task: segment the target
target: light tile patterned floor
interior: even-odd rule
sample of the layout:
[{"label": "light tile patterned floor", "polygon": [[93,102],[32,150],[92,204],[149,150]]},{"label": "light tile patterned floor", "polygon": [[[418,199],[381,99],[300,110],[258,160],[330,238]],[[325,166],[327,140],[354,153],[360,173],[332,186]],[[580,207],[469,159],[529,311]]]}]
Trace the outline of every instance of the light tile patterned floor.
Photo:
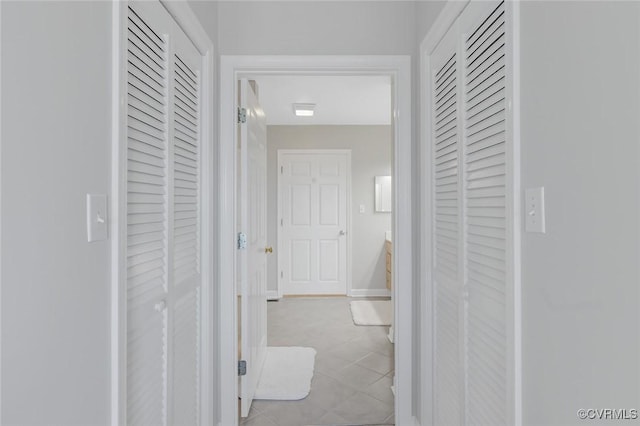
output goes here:
[{"label": "light tile patterned floor", "polygon": [[286,298],[268,304],[268,346],[307,346],[317,349],[315,368],[310,394],[301,401],[275,401],[257,400],[253,402],[249,416],[240,423],[245,426],[295,426],[318,425],[364,425],[393,424],[394,399],[390,389],[393,375],[393,346],[387,338],[388,326],[357,326],[353,323],[348,303],[355,299],[344,297],[312,298]]}]

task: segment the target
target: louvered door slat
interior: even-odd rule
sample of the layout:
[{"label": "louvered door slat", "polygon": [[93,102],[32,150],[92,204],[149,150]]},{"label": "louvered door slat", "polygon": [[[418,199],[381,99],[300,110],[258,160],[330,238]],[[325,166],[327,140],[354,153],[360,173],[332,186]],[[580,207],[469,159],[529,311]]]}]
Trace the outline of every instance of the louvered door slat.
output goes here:
[{"label": "louvered door slat", "polygon": [[186,84],[182,81],[176,78],[175,83],[176,81],[175,90],[179,95],[181,99],[183,99],[188,103],[197,104],[197,93],[194,93],[192,88],[191,88]]},{"label": "louvered door slat", "polygon": [[172,309],[173,321],[171,326],[172,350],[172,378],[174,397],[172,402],[173,420],[176,424],[199,424],[199,377],[200,365],[199,352],[200,326],[199,317],[200,295],[200,193],[201,189],[200,166],[201,138],[200,119],[201,98],[200,77],[201,57],[186,36],[178,29],[174,43],[175,53],[171,56],[173,89],[171,99],[173,108],[171,118],[172,134],[172,213],[172,286],[178,296]]},{"label": "louvered door slat", "polygon": [[189,143],[197,144],[198,134],[194,130],[192,125],[184,122],[177,117],[174,123],[175,127],[175,131],[180,133],[184,140]]},{"label": "louvered door slat", "polygon": [[492,74],[482,74],[479,79],[468,86],[466,86],[467,102],[472,105],[474,105],[481,100],[485,99],[486,97],[495,93],[504,87],[504,77],[500,69]]},{"label": "louvered door slat", "polygon": [[198,119],[197,112],[193,110],[191,106],[188,105],[176,96],[176,100],[175,104],[176,110],[181,117],[195,125]]},{"label": "louvered door slat", "polygon": [[473,424],[507,425],[507,380],[506,281],[507,259],[506,232],[507,223],[506,194],[506,178],[507,170],[505,33],[504,2],[500,4],[477,22],[475,27],[469,29],[464,45],[465,61],[464,101],[465,153],[464,159],[465,169],[465,264],[466,286],[468,294],[466,334],[466,377],[468,401],[467,408],[467,423]]},{"label": "louvered door slat", "polygon": [[178,108],[177,107],[175,112],[176,116],[176,121],[180,123],[181,125],[185,127],[190,128],[197,126],[197,120],[187,114],[186,114]]},{"label": "louvered door slat", "polygon": [[[128,63],[128,72],[130,76],[134,78],[134,84],[142,90],[148,90],[152,91],[156,95],[150,95],[157,98],[162,96],[167,87],[159,83],[157,79],[154,79],[154,77],[144,72],[144,70],[139,67],[139,65],[135,59],[129,58]],[[139,84],[135,84],[136,83],[141,83]],[[141,84],[143,87],[140,87]]]},{"label": "louvered door slat", "polygon": [[154,155],[160,158],[166,158],[166,141],[161,137],[155,137],[139,130],[129,125],[127,131],[128,135],[129,149],[135,150],[148,153],[150,155]]},{"label": "louvered door slat", "polygon": [[195,98],[197,98],[197,84],[195,80],[194,80],[184,72],[177,60],[175,69],[176,75],[176,81],[179,86],[185,89]]},{"label": "louvered door slat", "polygon": [[147,59],[146,55],[140,53],[136,45],[131,45],[127,57],[131,71],[144,79],[154,86],[158,91],[162,91],[166,86],[164,79],[165,70],[161,68],[154,62]]},{"label": "louvered door slat", "polygon": [[458,92],[460,88],[458,79],[459,67],[455,45],[449,35],[438,48],[432,70],[432,84],[433,90],[431,102],[432,114],[432,146],[434,194],[434,261],[435,311],[436,381],[435,398],[436,424],[460,425],[462,420],[462,402],[461,371],[459,367],[460,341],[460,246],[460,148]]},{"label": "louvered door slat", "polygon": [[128,106],[135,108],[144,113],[153,117],[157,120],[162,121],[163,112],[162,108],[163,108],[162,104],[151,97],[141,94],[138,89],[134,86],[130,86],[131,90],[128,96]]},{"label": "louvered door slat", "polygon": [[128,243],[129,246],[139,246],[143,244],[158,241],[162,241],[163,236],[162,232],[147,232],[143,233],[138,233],[135,235],[130,236]]},{"label": "louvered door slat", "polygon": [[505,147],[504,146],[504,140],[499,140],[490,145],[485,147],[481,147],[477,145],[474,146],[475,149],[471,150],[472,149],[467,150],[467,157],[468,161],[475,164],[477,161],[481,161],[485,159],[494,157],[501,156],[504,162]]},{"label": "louvered door slat", "polygon": [[193,155],[189,155],[189,154],[183,151],[181,152],[178,148],[175,151],[175,159],[176,163],[183,167],[188,167],[191,171],[193,168],[197,168],[197,157]]},{"label": "louvered door slat", "polygon": [[[140,56],[144,56],[149,60],[156,63],[158,67],[165,69],[165,65],[162,59],[162,55],[158,51],[158,50],[162,51],[149,37],[147,33],[141,30],[135,24],[133,20],[129,19],[128,32],[128,48],[136,51],[140,53]],[[161,43],[162,46],[165,43]]]},{"label": "louvered door slat", "polygon": [[187,98],[178,91],[176,91],[175,94],[176,106],[190,115],[198,118],[198,112],[196,107],[191,100]]},{"label": "louvered door slat", "polygon": [[142,61],[151,63],[163,70],[165,70],[165,66],[161,59],[151,47],[145,42],[144,37],[139,36],[135,31],[129,28],[128,30],[129,36],[127,44],[129,52],[131,52]]},{"label": "louvered door slat", "polygon": [[135,96],[142,94],[144,94],[146,99],[147,99],[151,102],[155,102],[156,107],[157,105],[163,106],[163,92],[158,91],[145,81],[147,80],[141,78],[136,74],[128,70],[128,91],[130,95]]},{"label": "louvered door slat", "polygon": [[492,248],[499,248],[504,247],[505,242],[504,239],[471,233],[467,233],[467,240],[475,244]]},{"label": "louvered door slat", "polygon": [[184,150],[183,155],[189,156],[189,153],[193,154],[197,154],[198,150],[197,149],[197,145],[191,141],[184,138],[180,135],[176,135],[174,142],[176,148],[180,150]]},{"label": "louvered door slat", "polygon": [[[479,126],[481,125],[485,127],[489,124],[490,119],[493,123],[504,120],[505,105],[501,102],[499,97],[493,105],[481,110],[478,112],[469,111],[467,124],[470,132],[473,132],[474,126]],[[490,103],[494,99],[489,99]]]},{"label": "louvered door slat", "polygon": [[493,22],[485,29],[479,37],[472,36],[472,42],[468,43],[466,49],[467,55],[467,70],[471,71],[481,62],[480,59],[484,53],[495,51],[497,47],[504,44],[504,39],[502,36],[504,33],[504,22],[498,15]]},{"label": "louvered door slat", "polygon": [[196,352],[188,348],[198,347],[199,334],[196,326],[199,313],[199,291],[188,294],[185,298],[178,301],[175,308],[174,333],[174,359],[180,360],[175,369],[173,386],[175,393],[180,396],[176,399],[176,404],[174,409],[175,415],[175,424],[185,425],[198,424],[198,380],[199,360]]},{"label": "louvered door slat", "polygon": [[474,284],[483,295],[494,301],[498,302],[503,301],[505,295],[500,283],[499,280],[496,280],[476,272],[477,276],[472,280],[469,281],[474,283]]},{"label": "louvered door slat", "polygon": [[[158,322],[158,313],[153,311],[151,305],[158,295],[152,294],[149,298],[139,295],[134,299],[129,299],[129,308],[128,323],[135,324],[134,328],[137,332],[129,333],[127,344],[128,355],[127,372],[127,419],[129,424],[164,424],[164,378],[162,374],[164,370],[165,356],[163,351],[154,351],[149,348],[156,346],[158,342],[165,343],[166,316],[162,315]],[[147,303],[140,306],[136,302],[146,299]]]},{"label": "louvered door slat", "polygon": [[128,307],[127,324],[127,424],[166,424],[166,394],[167,330],[168,320],[167,313],[156,309],[158,302],[166,297],[167,281],[167,258],[168,206],[167,192],[168,112],[168,44],[150,25],[162,26],[162,19],[156,15],[147,13],[148,9],[145,5],[134,6],[130,4],[128,11],[127,71],[128,75],[127,96],[127,300]]},{"label": "louvered door slat", "polygon": [[485,51],[475,64],[472,66],[471,71],[468,72],[467,79],[469,86],[474,86],[490,76],[494,75],[498,71],[505,66],[504,60],[505,54],[503,46],[497,46],[494,51]]},{"label": "louvered door slat", "polygon": [[156,93],[146,93],[138,88],[138,86],[134,84],[130,81],[128,85],[128,104],[133,104],[134,102],[138,102],[151,108],[158,112],[161,116],[163,109],[163,104],[156,95]]}]

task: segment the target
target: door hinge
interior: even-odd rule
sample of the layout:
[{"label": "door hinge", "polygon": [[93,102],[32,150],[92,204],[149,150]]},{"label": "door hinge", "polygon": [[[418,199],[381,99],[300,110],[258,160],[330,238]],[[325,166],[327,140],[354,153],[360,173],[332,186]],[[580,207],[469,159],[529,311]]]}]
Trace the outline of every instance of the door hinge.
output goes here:
[{"label": "door hinge", "polygon": [[281,226],[283,226],[283,219],[281,219],[280,222]]},{"label": "door hinge", "polygon": [[247,117],[247,113],[246,108],[243,108],[239,107],[238,110],[238,118],[237,116],[238,123],[246,123]]},{"label": "door hinge", "polygon": [[247,236],[243,232],[239,232],[237,235],[237,249],[246,249],[247,245]]},{"label": "door hinge", "polygon": [[243,376],[247,374],[247,364],[246,360],[241,360],[239,361],[238,362],[238,376]]},{"label": "door hinge", "polygon": [[282,279],[283,277],[283,271],[281,271],[280,276]]},{"label": "door hinge", "polygon": [[283,174],[283,166],[281,166],[281,174]]}]

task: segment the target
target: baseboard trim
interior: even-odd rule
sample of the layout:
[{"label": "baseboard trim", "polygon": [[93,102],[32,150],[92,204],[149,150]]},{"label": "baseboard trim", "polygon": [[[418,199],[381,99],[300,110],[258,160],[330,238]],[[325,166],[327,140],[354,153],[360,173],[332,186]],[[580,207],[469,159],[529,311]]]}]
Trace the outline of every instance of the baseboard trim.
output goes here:
[{"label": "baseboard trim", "polygon": [[387,289],[351,289],[350,293],[350,297],[391,297],[391,292]]},{"label": "baseboard trim", "polygon": [[266,294],[267,296],[267,300],[278,300],[281,298],[278,294],[278,291],[276,290],[268,290]]}]

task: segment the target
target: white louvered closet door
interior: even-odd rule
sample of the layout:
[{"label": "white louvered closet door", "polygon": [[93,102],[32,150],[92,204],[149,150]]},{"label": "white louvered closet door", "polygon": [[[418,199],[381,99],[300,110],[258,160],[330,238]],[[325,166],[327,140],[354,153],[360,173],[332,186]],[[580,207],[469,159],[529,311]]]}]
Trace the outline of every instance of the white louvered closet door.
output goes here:
[{"label": "white louvered closet door", "polygon": [[462,425],[463,393],[464,389],[462,363],[463,310],[460,296],[462,287],[461,222],[461,195],[460,156],[461,133],[459,115],[459,59],[457,49],[457,26],[453,26],[431,56],[431,120],[433,171],[435,221],[433,225],[434,249],[433,269],[435,304],[435,363],[435,424]]},{"label": "white louvered closet door", "polygon": [[127,89],[128,93],[127,144],[127,330],[127,424],[165,425],[167,421],[167,388],[166,383],[167,361],[168,315],[165,307],[168,287],[168,208],[169,98],[169,35],[171,24],[168,15],[150,3],[139,3],[128,7],[128,38]]},{"label": "white louvered closet door", "polygon": [[512,298],[508,282],[508,242],[512,234],[506,231],[510,228],[508,189],[507,182],[511,178],[507,166],[507,104],[505,10],[504,2],[474,5],[467,8],[461,18],[464,59],[464,104],[465,234],[466,292],[468,296],[466,338],[467,423],[475,425],[510,425],[510,362],[509,348]]},{"label": "white louvered closet door", "polygon": [[172,63],[171,124],[171,166],[172,170],[170,244],[172,250],[170,292],[171,359],[172,425],[198,425],[200,353],[200,246],[200,163],[201,57],[191,42],[175,23],[174,28],[171,59]]},{"label": "white louvered closet door", "polygon": [[199,373],[199,227],[200,195],[199,191],[200,59],[196,50],[159,2],[130,2],[127,8],[127,147],[126,252],[127,282],[126,421],[132,425],[198,425]]},{"label": "white louvered closet door", "polygon": [[470,2],[430,56],[431,118],[434,220],[433,229],[435,324],[435,371],[434,414],[435,424],[458,425],[515,425],[515,370],[514,257],[513,138],[510,128],[512,117],[508,103],[512,97],[508,22],[509,6],[502,2]]}]

